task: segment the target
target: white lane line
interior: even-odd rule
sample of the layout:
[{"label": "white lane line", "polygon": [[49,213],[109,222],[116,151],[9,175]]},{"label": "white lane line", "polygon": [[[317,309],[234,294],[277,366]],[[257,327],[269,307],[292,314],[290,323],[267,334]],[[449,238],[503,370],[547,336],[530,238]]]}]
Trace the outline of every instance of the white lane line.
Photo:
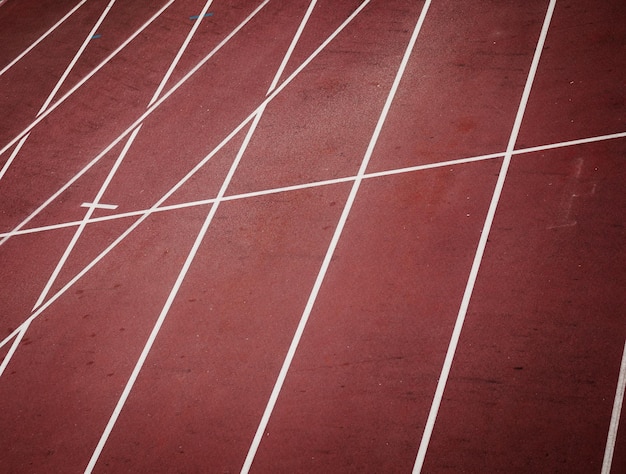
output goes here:
[{"label": "white lane line", "polygon": [[[151,106],[157,101],[166,85],[173,72],[194,36],[210,6],[212,4],[212,0],[208,0],[205,4],[199,16],[195,20],[191,29],[167,71],[156,90],[147,107]],[[210,54],[214,54],[216,49],[214,49]]]},{"label": "white lane line", "polygon": [[[93,214],[99,205],[99,203],[122,163],[139,132],[141,128],[141,124],[133,131],[116,160],[100,188],[93,202],[88,208],[81,222],[53,272],[49,278],[33,308],[33,311],[42,304],[76,245]],[[193,25],[175,56],[148,105],[148,107],[154,103],[168,80],[198,28],[213,0],[209,0],[205,4],[201,14]],[[95,26],[93,32],[94,32],[99,25]],[[116,1],[112,0],[111,4]]]},{"label": "white lane line", "polygon": [[[114,205],[104,204],[94,202],[88,203],[86,202],[81,204],[81,207],[88,208],[92,208],[104,210],[114,210],[118,208],[118,205]],[[92,220],[91,219],[86,222],[92,222]],[[84,220],[82,220],[78,222],[84,222]]]},{"label": "white lane line", "polygon": [[[311,0],[310,4],[305,13],[287,50],[268,90],[267,96],[275,90],[287,64],[304,30],[317,3],[317,0]],[[259,109],[259,111],[257,115],[262,114],[265,108]]]},{"label": "white lane line", "polygon": [[175,0],[170,0],[160,9],[136,31],[89,73],[68,91],[41,114],[29,125],[0,150],[0,155],[4,154],[5,152],[18,142],[27,134],[33,130],[34,128],[72,95],[85,83],[91,78],[149,26],[168,8],[173,4]]},{"label": "white lane line", "polygon": [[536,47],[507,147],[501,168],[488,211],[466,286],[452,335],[449,344],[437,386],[419,447],[413,470],[414,474],[421,472],[432,433],[458,343],[486,245],[512,156],[526,107],[554,10],[557,0],[550,0]]},{"label": "white lane line", "polygon": [[[67,182],[12,230],[15,231],[21,229],[49,205],[53,202],[64,192],[125,138],[147,118],[151,113],[177,90],[227,43],[259,12],[261,8],[267,4],[269,0],[266,0],[263,4],[254,11],[193,68],[166,93],[157,100],[134,122]],[[8,239],[8,235],[0,240],[0,245],[4,244]],[[167,7],[175,0],[170,0]]]},{"label": "white lane line", "polygon": [[87,0],[82,0],[65,15],[43,34],[34,42],[1,70],[0,71],[0,76],[1,76],[18,62],[60,26],[68,19],[81,7],[85,4]]},{"label": "white lane line", "polygon": [[401,62],[369,143],[358,172],[330,243],[311,292],[279,373],[242,468],[241,473],[245,474],[249,472],[279,396],[283,385],[301,339],[337,245],[346,223],[374,149],[403,75],[432,0],[427,0],[424,5],[404,54]]},{"label": "white lane line", "polygon": [[524,154],[550,150],[565,147],[582,145],[614,139],[622,138],[626,137],[626,132],[615,133],[584,138],[549,144],[536,146],[515,150],[512,155]]},{"label": "white lane line", "polygon": [[[506,151],[439,162],[430,163],[369,173],[364,174],[363,178],[368,179],[407,173],[452,166],[504,157]],[[236,200],[318,187],[354,181],[357,175],[350,176],[261,190],[225,196],[222,201]],[[215,197],[202,200],[190,201],[176,204],[109,215],[90,219],[87,223],[96,223],[105,221],[139,216],[149,213],[163,212],[215,203]],[[626,138],[626,132],[587,138],[514,150],[513,156],[534,152],[603,141],[618,138]],[[0,238],[16,236],[74,227],[80,225],[82,221],[71,221],[15,231],[0,233]]]},{"label": "white lane line", "polygon": [[51,93],[43,105],[38,114],[39,115],[46,110],[61,87],[63,83],[86,48],[112,8],[116,1],[117,0],[111,0],[102,13],[90,31],[85,38],[79,49],[64,72]]},{"label": "white lane line", "polygon": [[0,367],[0,377],[1,377],[23,338],[30,324],[26,323],[27,324],[23,324],[16,330],[7,338],[3,342],[0,347],[4,346],[6,342],[10,340],[14,337],[13,343],[9,349],[8,353],[5,356]]},{"label": "white lane line", "polygon": [[[366,0],[361,6],[324,41],[278,88],[247,118],[208,155],[185,177],[146,212],[141,214],[139,218],[120,235],[104,250],[88,264],[73,278],[35,311],[20,325],[18,329],[31,322],[38,317],[57,300],[62,296],[77,282],[104,258],[154,212],[172,195],[204,164],[227,143],[255,116],[256,112],[267,105],[282,90],[338,35],[371,0]],[[4,345],[17,334],[17,329],[0,343],[0,347]],[[266,0],[257,10],[266,4],[270,0]]]},{"label": "white lane line", "polygon": [[0,343],[0,348],[4,347],[6,344],[19,334],[19,333],[27,323],[29,321],[25,321],[19,326],[15,329],[7,336]]},{"label": "white lane line", "polygon": [[626,342],[623,351],[618,380],[614,401],[608,435],[606,444],[601,473],[604,474],[609,474],[611,470],[612,462],[619,424],[626,385]]},{"label": "white lane line", "polygon": [[[91,39],[108,14],[116,0],[111,0],[90,31],[85,38],[82,44],[48,96],[44,103],[38,112],[37,116],[41,115],[48,107],[60,88],[63,84],[78,60],[86,48]],[[8,159],[5,163],[0,171],[0,182],[4,176],[28,138],[30,134],[30,132],[22,137]]]},{"label": "white lane line", "polygon": [[[188,255],[174,285],[173,286],[135,366],[94,451],[87,467],[84,473],[91,473],[129,396],[150,352],[183,282],[218,209],[221,197],[225,195],[227,189],[255,131],[264,111],[264,108],[259,110],[239,149],[237,154],[219,190],[216,202],[212,205]],[[313,0],[303,22],[298,29],[276,74],[268,92],[269,93],[274,89],[292,52],[316,0]],[[204,10],[199,16],[204,15]]]}]

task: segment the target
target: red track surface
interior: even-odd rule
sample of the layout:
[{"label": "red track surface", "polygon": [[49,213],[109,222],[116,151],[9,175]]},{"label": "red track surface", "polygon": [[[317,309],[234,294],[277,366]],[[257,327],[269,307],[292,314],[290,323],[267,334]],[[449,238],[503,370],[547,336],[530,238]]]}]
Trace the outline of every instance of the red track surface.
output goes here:
[{"label": "red track surface", "polygon": [[[613,402],[623,397],[626,288],[624,240],[626,6],[618,0],[595,3],[572,0],[518,2],[373,0],[317,1],[284,2],[222,1],[177,0],[160,12],[165,3],[87,1],[23,57],[11,63],[76,5],[75,1],[0,1],[0,144],[0,281],[0,414],[0,472],[420,472],[602,472],[626,472],[626,437]],[[114,56],[109,56],[154,15],[154,20]],[[154,95],[179,51],[183,52],[158,96]],[[286,55],[288,60],[277,84],[272,82]]]}]

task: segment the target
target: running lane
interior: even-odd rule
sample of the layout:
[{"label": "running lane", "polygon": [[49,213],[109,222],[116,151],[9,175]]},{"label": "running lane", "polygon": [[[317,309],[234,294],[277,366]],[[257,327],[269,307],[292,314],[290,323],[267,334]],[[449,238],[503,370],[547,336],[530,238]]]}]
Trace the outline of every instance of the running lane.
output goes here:
[{"label": "running lane", "polygon": [[[624,236],[622,217],[626,211],[621,187],[626,174],[624,159],[626,140],[614,141],[521,156],[513,161],[494,224],[424,466],[424,472],[458,472],[464,469],[475,472],[600,472],[626,333],[623,323],[624,291],[626,260],[620,244]],[[621,437],[619,462],[613,472],[620,472],[624,466],[624,443]]]},{"label": "running lane", "polygon": [[[456,159],[505,149],[545,11],[545,5],[525,9],[522,22],[509,21],[510,10],[487,1],[465,6],[434,2],[430,7],[407,68],[367,170],[378,170],[411,165],[436,165],[436,169],[423,169],[396,175],[378,175],[363,181],[327,272],[300,343],[253,462],[252,472],[409,472],[415,458],[454,323],[501,163],[499,159],[445,166],[437,164],[444,159]],[[461,85],[477,87],[482,86],[480,99],[472,93],[463,101],[458,101]],[[413,7],[399,31],[414,28],[421,9]],[[437,141],[417,123],[431,119],[437,131]],[[482,131],[456,130],[469,117]],[[477,64],[465,68],[477,60],[495,66],[485,75]],[[434,45],[446,44],[433,55],[424,53]],[[454,83],[461,69],[469,81]],[[432,78],[423,71],[437,71]]]},{"label": "running lane", "polygon": [[[601,472],[626,333],[623,323],[625,267],[623,215],[625,210],[622,187],[626,174],[624,156],[626,143],[623,138],[565,147],[562,142],[624,131],[623,79],[618,70],[624,43],[623,5],[616,1],[590,7],[584,2],[558,1],[516,147],[554,145],[558,147],[515,155],[509,170],[437,421],[424,466],[424,472]],[[624,436],[619,438],[612,472],[624,471]]]},{"label": "running lane", "polygon": [[[130,467],[151,470],[167,463],[170,467],[206,465],[217,471],[231,472],[240,469],[297,324],[349,190],[349,183],[221,203],[183,284],[96,466],[96,471]],[[277,183],[259,160],[275,159],[274,167],[290,151],[294,160],[282,173],[282,183],[301,183],[299,173],[317,173],[327,155],[317,154],[302,142],[301,156],[312,161],[308,166],[295,162],[301,157],[275,140],[275,136],[290,137],[299,127],[289,119],[293,109],[272,104],[267,108],[249,147],[243,155],[242,170],[249,177],[252,170],[258,169],[256,182],[247,189],[254,191]],[[333,104],[345,99],[329,95],[309,124],[311,137],[321,141],[329,127],[339,128],[345,116],[334,113]],[[355,22],[338,36],[331,49],[322,51],[318,59],[324,66],[324,76],[341,77],[343,64],[333,52],[361,30]],[[314,31],[328,29],[326,12],[333,8],[331,2],[321,2],[306,26]],[[292,101],[304,99],[298,93],[305,81],[299,78],[282,92]],[[348,142],[343,145],[344,154],[352,159],[363,152],[364,144]],[[366,95],[370,89],[366,84],[346,80],[350,93]],[[201,187],[183,187],[171,202],[184,198],[190,199]],[[373,128],[376,119],[364,106],[361,120]],[[306,4],[293,11],[298,21],[303,16]],[[273,135],[267,136],[267,122],[275,125]],[[335,28],[348,18],[350,10],[343,19],[335,17]],[[308,81],[312,77],[307,68],[302,74]],[[260,149],[274,151],[273,155],[258,153]],[[171,376],[162,371],[163,366],[171,367]],[[240,192],[245,189],[238,183],[234,189]],[[317,57],[310,66],[319,67]],[[341,114],[355,114],[354,108]],[[357,170],[353,163],[350,174]],[[326,38],[321,35],[318,45]]]},{"label": "running lane", "polygon": [[503,5],[497,1],[459,2],[433,2],[429,14],[410,60],[396,99],[387,119],[384,135],[378,146],[376,154],[367,171],[379,171],[504,152],[511,130],[545,11],[547,1],[535,1]]}]

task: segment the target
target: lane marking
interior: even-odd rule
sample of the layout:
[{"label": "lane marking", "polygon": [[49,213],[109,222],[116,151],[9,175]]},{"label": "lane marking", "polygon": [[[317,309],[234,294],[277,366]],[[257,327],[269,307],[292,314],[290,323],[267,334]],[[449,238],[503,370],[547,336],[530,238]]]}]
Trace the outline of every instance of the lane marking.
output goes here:
[{"label": "lane marking", "polygon": [[[61,271],[79,240],[88,222],[92,217],[99,203],[122,163],[138,134],[141,129],[140,124],[133,132],[128,139],[101,186],[92,204],[88,209],[50,277],[35,304],[33,310],[42,304]],[[198,28],[202,19],[200,16],[194,23],[159,84],[148,105],[148,108],[155,102],[162,91]],[[213,0],[208,0],[203,8],[203,12],[207,11]]]},{"label": "lane marking", "polygon": [[[243,141],[218,193],[217,199],[211,207],[187,257],[173,286],[146,343],[108,422],[84,473],[90,473],[95,465],[129,396],[151,350],[163,324],[194,260],[218,209],[221,197],[225,195],[227,189],[256,129],[265,108],[259,110]],[[276,73],[268,94],[274,89],[294,48],[302,30],[300,27],[296,33],[284,58]],[[315,4],[317,0],[312,0],[311,7]],[[304,22],[309,19],[306,15]]]},{"label": "lane marking", "polygon": [[44,33],[34,42],[1,70],[0,71],[0,76],[1,76],[18,62],[31,51],[39,44],[51,34],[68,19],[81,7],[88,1],[86,0],[82,0],[65,15]]},{"label": "lane marking", "polygon": [[213,16],[213,13],[206,13],[202,14],[202,13],[199,15],[194,15],[189,17],[190,20],[196,20],[199,18],[207,18]]},{"label": "lane marking", "polygon": [[0,348],[4,347],[9,342],[15,337],[18,335],[21,330],[23,330],[24,326],[26,325],[27,321],[25,321],[21,324],[15,329],[7,336],[0,343]]},{"label": "lane marking", "polygon": [[[270,396],[241,471],[242,474],[248,473],[262,439],[266,432],[268,424],[301,339],[338,243],[346,223],[374,149],[402,78],[432,0],[427,0],[424,5],[402,59],[371,138],[341,215],[299,322]],[[360,8],[364,8],[368,2],[364,2]]]},{"label": "lane marking", "polygon": [[501,168],[488,211],[468,279],[462,300],[436,389],[422,437],[413,470],[414,474],[421,472],[436,419],[450,371],[470,301],[497,207],[511,160],[532,86],[534,80],[554,9],[556,4],[556,0],[550,0],[537,44],[511,133]]},{"label": "lane marking", "polygon": [[[118,205],[101,204],[101,203],[94,202],[88,203],[86,202],[81,204],[81,207],[88,208],[100,209],[105,210],[114,210],[118,208]],[[79,222],[84,222],[84,220],[83,220]]]},{"label": "lane marking", "polygon": [[531,153],[542,151],[546,151],[558,148],[587,144],[626,137],[626,132],[619,132],[617,133],[609,134],[572,140],[550,144],[536,146],[515,150],[512,155]]},{"label": "lane marking", "polygon": [[62,104],[82,86],[86,82],[110,61],[131,42],[138,36],[168,8],[173,4],[175,0],[168,0],[168,2],[159,10],[136,31],[89,73],[40,115],[29,125],[0,150],[0,156],[4,153],[30,132],[51,113]]},{"label": "lane marking", "polygon": [[[490,154],[411,166],[380,171],[365,174],[362,179],[368,179],[459,165],[490,160],[496,158],[501,158],[505,156],[505,152],[499,152]],[[349,176],[261,190],[224,196],[221,201],[237,200],[306,189],[354,181],[357,175]],[[215,203],[215,198],[202,199],[204,200],[190,201],[176,204],[109,215],[90,219],[87,223],[96,223],[105,221],[140,216],[147,213],[165,212]],[[519,149],[513,152],[513,156],[565,147],[598,142],[619,138],[626,138],[626,132],[587,138],[552,144],[537,146],[530,148]],[[83,221],[69,221],[61,223],[24,229],[12,232],[0,233],[0,238],[16,236],[61,229],[77,226]]]},{"label": "lane marking", "polygon": [[609,430],[606,443],[601,474],[609,474],[611,470],[612,462],[621,413],[626,385],[626,342],[623,351],[619,374],[612,412]]},{"label": "lane marking", "polygon": [[20,343],[29,327],[30,323],[26,323],[21,325],[18,329],[14,330],[10,336],[3,341],[0,347],[4,346],[7,342],[14,338],[13,343],[9,349],[8,353],[5,356],[0,367],[0,377],[1,377]]},{"label": "lane marking", "polygon": [[[37,117],[44,113],[78,61],[89,43],[91,37],[100,26],[110,11],[116,0],[111,0],[85,38],[79,48],[52,90],[37,113]],[[21,139],[0,171],[0,181],[2,179],[13,162],[31,133],[26,133]]]},{"label": "lane marking", "polygon": [[69,75],[71,71],[89,44],[90,37],[97,36],[96,32],[100,27],[108,15],[116,1],[117,0],[110,0],[110,1],[105,8],[89,32],[68,66],[55,86],[53,90],[38,113],[38,116],[45,112],[48,108],[61,87]]}]

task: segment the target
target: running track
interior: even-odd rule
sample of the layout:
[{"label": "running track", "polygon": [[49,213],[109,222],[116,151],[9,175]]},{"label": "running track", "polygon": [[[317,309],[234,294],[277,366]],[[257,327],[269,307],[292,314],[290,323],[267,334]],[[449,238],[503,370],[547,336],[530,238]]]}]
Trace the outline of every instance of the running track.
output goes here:
[{"label": "running track", "polygon": [[87,472],[430,473],[626,472],[626,433],[619,422],[626,373],[626,256],[624,249],[626,155],[626,6],[622,1],[534,0],[525,2],[428,0],[204,1],[7,0],[0,3],[0,333],[0,472]]}]

